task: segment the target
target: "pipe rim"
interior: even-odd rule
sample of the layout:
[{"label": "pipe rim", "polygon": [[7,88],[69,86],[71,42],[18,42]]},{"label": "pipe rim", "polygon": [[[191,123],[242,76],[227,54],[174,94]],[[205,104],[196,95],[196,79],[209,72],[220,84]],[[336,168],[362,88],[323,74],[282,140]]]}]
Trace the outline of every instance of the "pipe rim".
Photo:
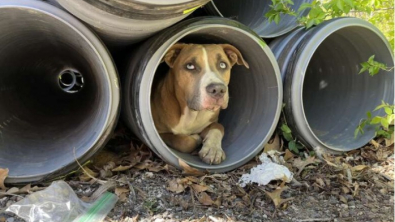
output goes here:
[{"label": "pipe rim", "polygon": [[[224,27],[239,31],[253,39],[257,44],[266,46],[261,48],[267,55],[273,65],[273,67],[276,77],[278,93],[276,113],[272,123],[271,124],[270,129],[266,136],[254,150],[254,151],[235,162],[230,163],[226,165],[208,165],[204,168],[210,172],[225,172],[236,168],[244,164],[259,153],[263,149],[264,145],[268,142],[275,130],[281,113],[283,92],[282,89],[282,83],[280,71],[275,58],[269,47],[258,37],[244,30],[235,27],[219,24],[200,24],[195,26],[192,24],[186,28],[169,38],[165,42],[153,55],[151,59],[147,64],[144,73],[155,73],[161,59],[169,48],[175,43],[187,35],[202,29]],[[140,111],[141,124],[147,133],[151,132],[152,133],[149,140],[148,140],[156,153],[161,157],[168,162],[177,163],[179,158],[176,153],[172,150],[163,142],[155,128],[151,112],[150,97],[151,99],[151,91],[145,95],[140,92],[139,99],[139,105],[142,109]],[[141,84],[151,89],[152,83],[154,79],[154,75],[152,75],[148,78],[142,78]],[[202,169],[200,166],[185,160],[184,161],[190,166]],[[156,147],[165,147],[167,150],[156,149]],[[166,44],[170,44],[167,47]]]},{"label": "pipe rim", "polygon": [[[308,14],[309,10],[305,9],[296,17],[295,16],[295,20],[292,25],[289,25],[279,31],[274,32],[270,33],[265,33],[263,30],[259,31],[254,28],[250,27],[251,28],[262,38],[274,38],[285,35],[286,34],[296,29],[300,26],[297,22],[297,18],[299,18]],[[225,17],[218,8],[215,3],[214,0],[212,0],[208,3],[207,3],[206,7],[211,14],[215,14],[221,17]],[[301,3],[308,3],[312,1],[310,0],[302,0],[303,2]],[[265,17],[264,23],[269,23],[267,24],[271,25]],[[275,25],[277,26],[281,25],[282,20],[280,20],[280,23]]]},{"label": "pipe rim", "polygon": [[[303,98],[303,88],[306,72],[312,57],[321,43],[330,35],[341,29],[349,27],[360,27],[368,29],[377,35],[389,49],[391,48],[388,42],[381,32],[374,26],[370,23],[361,19],[348,17],[339,18],[331,20],[307,32],[307,35],[311,34],[310,37],[306,37],[304,41],[300,44],[304,44],[303,49],[299,55],[297,56],[295,65],[294,72],[302,74],[300,75],[293,75],[292,81],[296,83],[291,85],[291,100],[295,102],[291,103],[293,118],[299,131],[307,142],[314,148],[319,147],[323,147],[330,150],[342,152],[356,149],[361,147],[351,147],[346,149],[328,145],[319,139],[313,131],[308,123],[304,107]],[[393,61],[393,53],[390,49],[389,51]],[[373,134],[370,138],[371,140],[376,136]],[[300,58],[309,58],[304,60],[304,63]]]},{"label": "pipe rim", "polygon": [[[78,33],[95,52],[98,60],[102,63],[103,67],[107,72],[105,76],[109,89],[109,99],[108,97],[109,105],[107,108],[107,115],[104,124],[98,132],[96,138],[92,142],[89,149],[76,158],[79,162],[84,162],[94,155],[94,153],[100,149],[109,138],[107,138],[115,126],[119,115],[120,93],[120,88],[118,80],[118,74],[107,49],[98,37],[75,18],[67,13],[49,4],[40,1],[20,0],[4,0],[0,2],[0,10],[3,8],[22,8],[45,14],[60,21],[71,29]],[[23,183],[35,181],[40,181],[55,177],[67,172],[78,166],[76,162],[73,161],[67,165],[62,166],[47,173],[25,176],[8,176],[6,179],[6,183]]]}]

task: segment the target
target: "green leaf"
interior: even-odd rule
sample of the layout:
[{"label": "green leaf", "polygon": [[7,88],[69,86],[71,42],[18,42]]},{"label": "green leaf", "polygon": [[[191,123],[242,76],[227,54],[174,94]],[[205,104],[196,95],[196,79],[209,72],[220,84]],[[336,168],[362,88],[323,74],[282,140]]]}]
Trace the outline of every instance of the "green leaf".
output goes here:
[{"label": "green leaf", "polygon": [[378,116],[374,117],[371,121],[370,124],[377,124],[381,122],[382,117]]},{"label": "green leaf", "polygon": [[343,2],[341,0],[337,0],[337,3],[336,4],[339,9],[343,11],[344,11]]},{"label": "green leaf", "polygon": [[393,110],[389,107],[384,107],[385,112],[387,115],[391,115],[393,112]]},{"label": "green leaf", "polygon": [[368,111],[366,115],[367,115],[368,119],[371,119],[372,117],[372,115],[370,111]]},{"label": "green leaf", "polygon": [[288,141],[292,141],[293,139],[292,134],[290,133],[285,133],[283,132],[284,139]]},{"label": "green leaf", "polygon": [[311,4],[307,3],[304,3],[299,7],[298,12],[300,12],[304,10],[312,7]]},{"label": "green leaf", "polygon": [[381,124],[386,130],[389,126],[389,124],[386,118],[381,118]]},{"label": "green leaf", "polygon": [[274,21],[277,25],[280,21],[280,14],[276,14],[274,17]]},{"label": "green leaf", "polygon": [[368,62],[372,63],[374,61],[375,55],[373,55],[369,57]]},{"label": "green leaf", "polygon": [[307,30],[308,29],[314,25],[314,20],[309,20],[306,25]]},{"label": "green leaf", "polygon": [[281,129],[283,132],[288,133],[292,133],[291,129],[285,124],[282,124]]},{"label": "green leaf", "polygon": [[288,145],[289,149],[290,150],[298,154],[299,154],[299,151],[296,146],[296,142],[294,141],[290,141]]}]

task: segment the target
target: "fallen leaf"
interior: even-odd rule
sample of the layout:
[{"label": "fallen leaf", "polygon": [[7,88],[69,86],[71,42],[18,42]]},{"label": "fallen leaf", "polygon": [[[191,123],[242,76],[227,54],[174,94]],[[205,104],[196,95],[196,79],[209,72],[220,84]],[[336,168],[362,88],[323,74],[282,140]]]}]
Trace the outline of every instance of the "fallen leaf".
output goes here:
[{"label": "fallen leaf", "polygon": [[0,190],[5,190],[6,188],[4,184],[4,182],[7,176],[8,176],[9,170],[7,168],[5,169],[0,168]]},{"label": "fallen leaf", "polygon": [[347,200],[344,196],[340,195],[339,197],[340,201],[346,204],[347,204],[348,201]]},{"label": "fallen leaf", "polygon": [[129,192],[129,189],[127,188],[122,187],[118,187],[114,189],[116,190],[114,191],[115,193],[118,197],[121,202],[126,202],[128,200],[127,196]]},{"label": "fallen leaf", "polygon": [[392,145],[393,143],[394,145],[394,134],[393,132],[390,139],[385,139],[385,145],[388,147]]},{"label": "fallen leaf", "polygon": [[20,189],[20,193],[29,193],[29,192],[31,189],[31,184],[28,184],[26,185],[22,188]]},{"label": "fallen leaf", "polygon": [[315,164],[321,161],[317,159],[315,159],[315,157],[310,156],[308,157],[304,160],[303,160],[300,158],[295,159],[293,163],[293,166],[297,168],[299,169],[297,170],[299,170],[297,174],[299,175],[303,170],[305,167],[311,164]]},{"label": "fallen leaf", "polygon": [[264,147],[264,152],[267,153],[267,152],[272,150],[281,151],[281,147],[279,135],[277,133],[271,143],[267,143]]},{"label": "fallen leaf", "polygon": [[173,192],[178,193],[180,193],[184,191],[185,189],[184,185],[180,183],[178,179],[174,179],[170,181],[169,180],[168,187],[166,189]]},{"label": "fallen leaf", "polygon": [[376,149],[380,147],[380,144],[373,139],[369,142],[376,148]]},{"label": "fallen leaf", "polygon": [[288,149],[285,150],[284,160],[287,161],[292,159],[293,157],[294,159],[294,154]]},{"label": "fallen leaf", "polygon": [[346,187],[343,186],[342,188],[342,192],[345,194],[346,194],[350,193],[350,189]]},{"label": "fallen leaf", "polygon": [[358,165],[351,168],[352,171],[361,171],[365,169],[366,168],[368,168],[368,166],[364,165]]},{"label": "fallen leaf", "polygon": [[19,193],[20,189],[19,191],[19,188],[15,187],[11,187],[13,188],[8,189],[6,193],[9,194],[14,194]]},{"label": "fallen leaf", "polygon": [[114,172],[119,172],[128,170],[133,167],[133,165],[123,166],[121,165],[111,170]]},{"label": "fallen leaf", "polygon": [[190,166],[181,159],[179,159],[179,164],[180,166],[183,170],[183,174],[195,176],[201,176],[205,175],[205,173],[197,169]]},{"label": "fallen leaf", "polygon": [[205,191],[207,191],[208,187],[204,185],[192,184],[191,186],[194,191],[198,193]]},{"label": "fallen leaf", "polygon": [[293,198],[282,199],[281,197],[281,193],[285,190],[289,188],[287,186],[283,186],[284,182],[283,181],[282,185],[272,192],[265,191],[265,192],[270,198],[273,202],[275,206],[275,208],[277,208],[282,204],[295,198],[291,197]]},{"label": "fallen leaf", "polygon": [[214,203],[210,196],[206,193],[205,192],[201,192],[199,196],[198,194],[198,201],[202,204],[208,206],[212,205]]},{"label": "fallen leaf", "polygon": [[321,188],[325,187],[325,184],[323,179],[322,178],[318,178],[317,177],[316,182]]}]

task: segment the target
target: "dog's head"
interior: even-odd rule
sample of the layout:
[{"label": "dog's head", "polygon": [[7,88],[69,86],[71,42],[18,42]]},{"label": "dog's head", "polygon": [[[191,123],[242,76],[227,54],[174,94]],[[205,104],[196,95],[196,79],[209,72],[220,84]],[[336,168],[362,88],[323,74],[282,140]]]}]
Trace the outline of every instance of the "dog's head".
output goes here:
[{"label": "dog's head", "polygon": [[175,83],[175,93],[179,96],[184,97],[187,105],[190,109],[198,111],[203,110],[215,110],[227,108],[229,99],[228,86],[230,80],[231,70],[232,66],[236,64],[249,68],[248,64],[243,58],[239,50],[233,46],[228,44],[209,44],[205,45],[191,44],[175,44],[168,50],[163,59],[170,68],[170,74],[174,75]]}]

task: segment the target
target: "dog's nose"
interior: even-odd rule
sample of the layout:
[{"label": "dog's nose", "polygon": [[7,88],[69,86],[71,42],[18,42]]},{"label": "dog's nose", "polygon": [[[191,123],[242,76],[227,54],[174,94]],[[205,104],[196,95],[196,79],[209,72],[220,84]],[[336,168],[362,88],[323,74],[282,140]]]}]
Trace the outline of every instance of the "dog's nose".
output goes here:
[{"label": "dog's nose", "polygon": [[227,90],[226,86],[223,84],[211,84],[206,87],[206,92],[212,97],[216,99],[219,99],[223,97]]}]

